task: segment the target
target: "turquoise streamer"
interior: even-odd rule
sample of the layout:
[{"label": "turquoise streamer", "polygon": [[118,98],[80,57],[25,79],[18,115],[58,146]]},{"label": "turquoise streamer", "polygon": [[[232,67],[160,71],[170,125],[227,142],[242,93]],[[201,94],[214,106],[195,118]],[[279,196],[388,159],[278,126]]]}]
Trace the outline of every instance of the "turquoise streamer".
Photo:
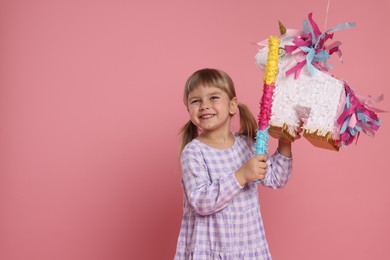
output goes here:
[{"label": "turquoise streamer", "polygon": [[268,152],[268,142],[269,136],[268,132],[269,126],[264,130],[258,130],[257,133],[255,147],[255,151],[256,155],[260,154],[264,154]]},{"label": "turquoise streamer", "polygon": [[[256,155],[261,154],[267,154],[268,152],[268,143],[269,135],[268,133],[269,125],[266,129],[262,130],[258,130],[257,133],[255,147],[255,151]],[[258,183],[262,183],[261,179],[255,182]]]}]

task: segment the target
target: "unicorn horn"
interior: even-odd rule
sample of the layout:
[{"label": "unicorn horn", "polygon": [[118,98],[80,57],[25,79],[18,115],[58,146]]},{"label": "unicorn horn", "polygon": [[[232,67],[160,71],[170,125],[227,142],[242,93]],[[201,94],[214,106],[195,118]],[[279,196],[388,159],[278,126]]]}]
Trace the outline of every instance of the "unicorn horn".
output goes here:
[{"label": "unicorn horn", "polygon": [[285,35],[286,33],[286,29],[282,22],[279,20],[278,19],[279,26],[279,30],[281,35]]}]

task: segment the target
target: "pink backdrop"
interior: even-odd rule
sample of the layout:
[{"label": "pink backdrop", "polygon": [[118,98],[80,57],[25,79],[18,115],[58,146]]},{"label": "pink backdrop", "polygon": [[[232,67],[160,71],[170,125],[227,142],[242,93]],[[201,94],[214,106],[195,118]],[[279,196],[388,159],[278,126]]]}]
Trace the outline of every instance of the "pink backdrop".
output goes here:
[{"label": "pink backdrop", "polygon": [[[327,1],[288,0],[270,1],[165,1],[85,0],[63,1],[37,0],[1,0],[0,8],[0,260],[84,260],[173,259],[180,224],[182,199],[178,161],[178,130],[188,119],[181,97],[184,81],[194,70],[204,67],[215,67],[227,71],[235,81],[239,99],[250,106],[253,113],[257,114],[263,75],[253,63],[257,48],[253,43],[278,33],[277,20],[281,19],[288,28],[301,28],[301,22],[311,10],[323,30]],[[294,177],[284,189],[277,191],[260,188],[262,206],[267,234],[274,259],[390,259],[390,253],[390,177],[388,168],[389,130],[389,114],[382,114],[383,124],[375,139],[362,135],[358,143],[338,152],[316,149],[303,139],[294,144]],[[331,2],[327,27],[348,21],[356,21],[358,27],[336,33],[336,38],[343,41],[344,65],[333,59],[334,74],[347,80],[360,94],[385,95],[386,100],[377,106],[389,111],[390,96],[388,80],[389,0],[358,1],[345,0]],[[271,150],[275,149],[276,142],[271,141]]]}]

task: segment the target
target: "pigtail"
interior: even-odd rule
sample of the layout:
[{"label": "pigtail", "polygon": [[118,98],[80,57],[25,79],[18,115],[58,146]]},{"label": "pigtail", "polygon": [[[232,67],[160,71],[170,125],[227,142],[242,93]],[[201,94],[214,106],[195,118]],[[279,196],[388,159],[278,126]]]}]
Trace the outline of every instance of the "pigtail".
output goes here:
[{"label": "pigtail", "polygon": [[193,124],[191,120],[190,120],[181,128],[180,132],[182,139],[181,137],[181,142],[180,151],[182,151],[186,145],[198,136],[198,131],[197,127]]},{"label": "pigtail", "polygon": [[239,133],[248,137],[249,140],[255,140],[258,125],[253,115],[249,109],[246,105],[242,103],[238,103],[239,112],[240,116],[240,128]]}]

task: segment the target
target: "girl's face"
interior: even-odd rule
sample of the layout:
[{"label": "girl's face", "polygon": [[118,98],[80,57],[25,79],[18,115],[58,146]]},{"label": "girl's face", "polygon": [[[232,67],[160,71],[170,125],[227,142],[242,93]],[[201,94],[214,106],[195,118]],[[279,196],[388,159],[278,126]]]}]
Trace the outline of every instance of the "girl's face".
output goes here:
[{"label": "girl's face", "polygon": [[230,122],[231,116],[235,114],[237,110],[237,98],[230,99],[226,92],[216,87],[210,86],[205,86],[201,85],[190,92],[187,101],[187,106],[190,116],[191,121],[199,128],[201,129],[203,134],[214,131],[230,131]]}]

